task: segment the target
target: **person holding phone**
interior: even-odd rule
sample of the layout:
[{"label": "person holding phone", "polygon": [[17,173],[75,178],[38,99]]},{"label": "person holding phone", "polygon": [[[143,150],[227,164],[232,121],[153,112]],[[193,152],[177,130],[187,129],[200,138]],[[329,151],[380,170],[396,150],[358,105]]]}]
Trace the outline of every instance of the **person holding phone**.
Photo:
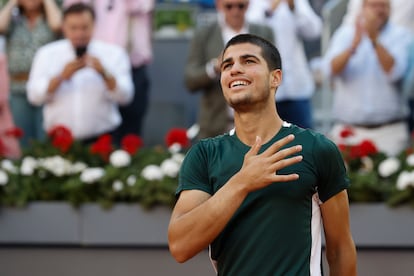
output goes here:
[{"label": "person holding phone", "polygon": [[66,8],[63,13],[63,29],[64,39],[46,45],[37,50],[27,86],[29,101],[34,104],[44,106],[44,127],[46,131],[57,125],[63,125],[69,128],[75,138],[86,143],[94,142],[101,135],[114,132],[121,122],[118,105],[130,103],[133,95],[133,85],[130,70],[130,63],[126,51],[120,46],[92,39],[95,16],[94,11],[91,6],[83,3],[77,3]]}]

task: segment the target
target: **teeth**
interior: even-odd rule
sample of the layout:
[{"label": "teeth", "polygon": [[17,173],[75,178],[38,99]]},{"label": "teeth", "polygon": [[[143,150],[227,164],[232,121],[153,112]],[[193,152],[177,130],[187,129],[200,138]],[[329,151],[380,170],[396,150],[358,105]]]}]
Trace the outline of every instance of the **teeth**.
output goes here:
[{"label": "teeth", "polygon": [[239,86],[245,86],[249,84],[245,81],[237,80],[239,81],[236,81],[232,82],[230,86],[232,87]]}]

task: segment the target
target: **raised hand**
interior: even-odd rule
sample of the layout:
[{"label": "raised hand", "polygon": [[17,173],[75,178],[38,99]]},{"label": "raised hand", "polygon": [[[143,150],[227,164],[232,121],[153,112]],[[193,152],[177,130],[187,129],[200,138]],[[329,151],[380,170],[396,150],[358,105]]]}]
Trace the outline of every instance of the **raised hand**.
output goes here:
[{"label": "raised hand", "polygon": [[299,175],[295,173],[286,175],[279,175],[277,172],[282,169],[301,161],[303,157],[299,155],[297,156],[291,156],[302,150],[302,145],[297,145],[282,149],[281,148],[294,140],[294,135],[289,135],[277,141],[262,153],[258,155],[258,153],[262,145],[261,137],[257,137],[255,143],[245,155],[243,165],[238,174],[244,185],[247,185],[246,189],[250,192],[263,188],[275,182],[281,182],[292,181],[298,179]]}]

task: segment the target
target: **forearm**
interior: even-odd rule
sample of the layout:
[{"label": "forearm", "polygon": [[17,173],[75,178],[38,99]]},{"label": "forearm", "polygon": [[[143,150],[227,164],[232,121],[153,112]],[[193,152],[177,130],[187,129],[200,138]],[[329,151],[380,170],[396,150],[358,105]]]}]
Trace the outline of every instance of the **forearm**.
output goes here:
[{"label": "forearm", "polygon": [[64,77],[63,79],[62,74],[58,74],[60,75],[56,76],[50,80],[47,90],[47,95],[53,95],[58,88],[62,83],[64,81]]},{"label": "forearm", "polygon": [[168,236],[169,240],[170,250],[172,254],[178,262],[184,262],[197,254],[209,246],[225,227],[236,211],[240,206],[248,193],[242,187],[236,174],[216,193],[211,197],[195,208],[179,216],[173,215],[170,223]]},{"label": "forearm", "polygon": [[351,48],[345,50],[334,58],[332,59],[331,64],[331,69],[332,75],[336,75],[340,74],[344,70],[348,63],[352,55],[355,50],[351,47]]},{"label": "forearm", "polygon": [[17,0],[9,0],[5,5],[0,11],[0,33],[5,33],[7,30],[9,26],[12,14],[13,7],[14,8],[17,4]]},{"label": "forearm", "polygon": [[59,8],[54,0],[44,0],[43,2],[44,4],[48,26],[55,32],[60,32],[61,30],[62,18],[62,14]]},{"label": "forearm", "polygon": [[357,275],[356,254],[356,250],[354,244],[351,239],[346,246],[342,246],[341,249],[337,252],[330,253],[330,249],[327,247],[327,258],[329,265],[330,276],[352,276]]},{"label": "forearm", "polygon": [[377,55],[379,61],[383,69],[386,73],[389,73],[392,69],[394,65],[394,59],[389,53],[387,49],[380,44],[377,40],[378,39],[374,39],[373,42],[373,46]]}]

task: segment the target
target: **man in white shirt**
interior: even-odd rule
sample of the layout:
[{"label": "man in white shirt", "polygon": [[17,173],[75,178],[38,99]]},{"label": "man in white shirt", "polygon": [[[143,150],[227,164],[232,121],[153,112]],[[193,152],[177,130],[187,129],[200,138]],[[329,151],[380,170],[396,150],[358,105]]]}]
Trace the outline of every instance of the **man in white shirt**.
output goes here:
[{"label": "man in white shirt", "polygon": [[322,29],[322,20],[312,8],[308,0],[251,0],[252,2],[246,15],[249,21],[265,24],[271,27],[276,35],[274,42],[280,52],[283,62],[283,78],[276,94],[276,103],[278,112],[282,119],[304,128],[313,128],[313,120],[312,97],[315,90],[315,82],[306,55],[304,44],[304,40],[313,40],[320,37]]},{"label": "man in white shirt", "polygon": [[68,7],[64,12],[63,19],[63,31],[65,39],[47,44],[38,50],[34,59],[27,87],[29,102],[38,105],[44,105],[44,127],[46,132],[57,125],[63,125],[69,128],[76,139],[87,141],[92,141],[101,135],[113,132],[121,124],[121,117],[118,110],[118,105],[129,103],[133,95],[133,84],[131,79],[129,58],[125,50],[119,46],[91,39],[92,37],[95,17],[93,9],[87,4],[79,3]]},{"label": "man in white shirt", "polygon": [[[390,0],[363,0],[362,12],[354,25],[344,25],[335,31],[324,58],[322,67],[325,74],[333,77],[334,85],[333,112],[335,123],[331,132],[331,137],[336,143],[345,144],[358,144],[365,140],[371,140],[377,146],[378,150],[392,156],[399,154],[407,145],[409,138],[408,128],[406,120],[407,112],[407,104],[398,86],[406,71],[408,62],[408,46],[411,40],[410,32],[405,28],[396,25],[389,21],[390,9]],[[352,139],[345,139],[340,135],[345,128],[352,128],[353,135]]]}]

